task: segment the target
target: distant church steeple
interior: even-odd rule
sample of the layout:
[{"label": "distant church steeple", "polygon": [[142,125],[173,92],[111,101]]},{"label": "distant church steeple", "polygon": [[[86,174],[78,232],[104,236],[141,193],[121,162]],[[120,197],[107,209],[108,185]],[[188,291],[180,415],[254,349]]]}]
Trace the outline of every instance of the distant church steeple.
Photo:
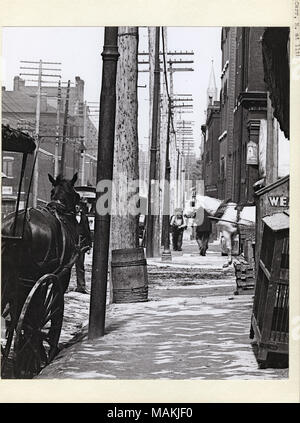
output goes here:
[{"label": "distant church steeple", "polygon": [[217,101],[218,92],[216,84],[215,74],[214,72],[213,59],[212,61],[211,70],[209,80],[207,92],[207,105],[209,105],[213,104],[214,101]]}]

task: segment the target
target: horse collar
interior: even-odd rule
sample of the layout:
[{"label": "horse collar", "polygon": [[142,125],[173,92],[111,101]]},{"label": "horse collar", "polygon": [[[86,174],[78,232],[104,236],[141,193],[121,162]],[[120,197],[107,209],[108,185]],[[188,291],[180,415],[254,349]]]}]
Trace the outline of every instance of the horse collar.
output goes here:
[{"label": "horse collar", "polygon": [[53,200],[47,204],[47,208],[51,211],[55,211],[58,213],[60,213],[66,215],[75,215],[75,212],[71,210],[68,210],[66,206],[61,202],[58,200]]}]

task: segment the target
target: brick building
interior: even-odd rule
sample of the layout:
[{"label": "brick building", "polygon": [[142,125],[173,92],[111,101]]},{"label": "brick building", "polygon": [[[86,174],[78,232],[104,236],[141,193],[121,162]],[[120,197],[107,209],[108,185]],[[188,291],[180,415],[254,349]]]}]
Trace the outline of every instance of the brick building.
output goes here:
[{"label": "brick building", "polygon": [[[258,27],[223,27],[221,38],[222,64],[219,112],[217,102],[213,100],[215,93],[213,82],[214,78],[210,77],[210,84],[207,91],[208,101],[206,124],[201,126],[204,139],[203,158],[205,189],[207,195],[214,196],[226,200],[230,199],[240,204],[253,204],[254,198],[254,184],[264,184],[273,182],[289,173],[288,154],[288,140],[284,137],[288,135],[288,100],[286,95],[285,101],[279,101],[284,95],[280,92],[278,87],[286,87],[281,91],[286,92],[287,83],[282,81],[289,73],[289,68],[286,64],[288,55],[287,51],[288,34],[286,29],[281,29],[281,35],[276,35],[279,31]],[[271,93],[272,106],[267,90],[265,80],[267,74],[264,72],[263,47],[264,35],[266,45],[264,58],[266,66],[272,69],[275,62],[278,69],[280,61],[279,54],[274,58],[275,52],[267,50],[268,42],[280,47],[282,58],[286,62],[276,77],[271,71],[269,78],[269,85],[277,83],[275,93]],[[218,142],[216,142],[216,134],[219,126]],[[218,191],[216,196],[215,188],[216,178]]]},{"label": "brick building", "polygon": [[205,131],[205,138],[203,164],[203,173],[204,181],[205,195],[216,198],[218,198],[219,165],[219,140],[218,140],[220,132],[220,101],[214,101],[213,104],[209,104],[207,110],[207,114],[206,125],[201,129]]},{"label": "brick building", "polygon": [[[255,27],[238,27],[236,30],[236,57],[235,90],[234,125],[233,138],[233,161],[232,165],[233,171],[233,179],[232,183],[233,189],[232,199],[238,203],[253,203],[253,185],[259,178],[259,149],[265,141],[262,136],[262,127],[267,118],[267,94],[264,77],[261,39],[265,28]],[[254,153],[251,158],[251,152]]]},{"label": "brick building", "polygon": [[[49,202],[50,188],[48,173],[54,175],[56,134],[57,128],[57,87],[50,87],[42,86],[40,113],[40,130],[41,142],[39,154],[38,203]],[[20,129],[34,136],[36,116],[36,86],[26,86],[24,80],[17,76],[14,80],[13,91],[8,91],[2,86],[2,123],[7,124],[13,128]],[[72,177],[75,172],[80,170],[82,163],[83,138],[84,132],[83,124],[84,120],[83,116],[80,112],[83,104],[84,82],[76,76],[76,85],[70,89],[69,113],[66,137],[66,151],[65,174],[67,178]],[[8,211],[13,210],[17,192],[20,169],[20,158],[18,154],[12,153],[7,154],[4,152],[2,158],[2,168],[5,176],[2,180],[2,205]],[[97,131],[88,117],[85,132],[86,136],[85,173],[85,183],[96,184],[96,161],[93,150],[97,144]],[[62,137],[66,88],[63,86],[61,106],[59,113],[59,131],[61,141]],[[25,177],[25,190],[26,192],[31,167],[29,159]],[[60,142],[58,159],[60,158],[61,146]]]},{"label": "brick building", "polygon": [[237,27],[223,27],[221,35],[222,67],[221,76],[220,107],[220,122],[219,145],[219,172],[218,195],[219,199],[229,199],[233,197],[233,189],[234,185],[232,163],[233,139],[234,116],[233,114],[235,99],[235,86],[236,64],[236,37]]}]

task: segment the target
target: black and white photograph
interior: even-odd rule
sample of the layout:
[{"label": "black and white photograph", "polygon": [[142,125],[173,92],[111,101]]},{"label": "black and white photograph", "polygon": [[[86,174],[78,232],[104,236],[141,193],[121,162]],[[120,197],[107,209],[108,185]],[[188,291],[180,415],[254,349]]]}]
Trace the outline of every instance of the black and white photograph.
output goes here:
[{"label": "black and white photograph", "polygon": [[17,380],[188,381],[288,381],[290,377],[290,219],[290,74],[292,51],[292,31],[290,26],[244,26],[237,23],[233,26],[69,26],[2,26],[1,122],[2,126],[1,195],[1,380]]}]

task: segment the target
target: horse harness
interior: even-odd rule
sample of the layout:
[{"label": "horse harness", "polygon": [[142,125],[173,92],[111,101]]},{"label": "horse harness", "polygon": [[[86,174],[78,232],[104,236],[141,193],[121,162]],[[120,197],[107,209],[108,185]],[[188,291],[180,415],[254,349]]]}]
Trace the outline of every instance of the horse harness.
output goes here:
[{"label": "horse harness", "polygon": [[[46,263],[49,265],[57,262],[57,258],[59,258],[58,267],[50,273],[56,274],[63,270],[68,265],[64,265],[64,261],[67,250],[67,237],[71,238],[71,242],[74,246],[75,250],[72,257],[80,251],[80,247],[78,243],[77,224],[74,212],[66,210],[64,206],[58,202],[52,201],[44,207],[38,207],[34,209],[47,218],[47,222],[51,229],[51,235],[54,234],[54,237],[51,236],[51,240],[49,243],[45,256],[42,261],[34,263],[41,270]],[[58,221],[60,228],[61,239],[60,240],[59,235],[56,230],[56,225]],[[29,209],[26,216],[28,224],[31,218],[30,215],[31,209]],[[71,222],[72,218],[76,223],[76,230],[74,234],[74,227]]]}]

